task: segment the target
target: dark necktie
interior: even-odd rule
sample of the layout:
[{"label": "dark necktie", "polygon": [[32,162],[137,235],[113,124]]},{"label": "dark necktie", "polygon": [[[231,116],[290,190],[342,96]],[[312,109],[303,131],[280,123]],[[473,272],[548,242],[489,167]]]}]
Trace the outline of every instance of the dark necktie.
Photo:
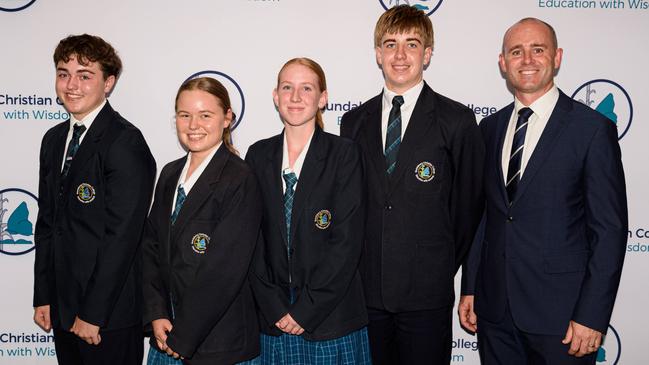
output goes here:
[{"label": "dark necktie", "polygon": [[518,184],[521,178],[521,165],[526,132],[529,118],[533,113],[532,109],[526,107],[519,110],[516,125],[510,156],[507,173],[506,188],[509,201],[510,203],[515,199]]},{"label": "dark necktie", "polygon": [[171,221],[172,225],[174,224],[179,214],[184,202],[186,198],[186,195],[184,190],[182,186],[178,186],[176,201],[175,206],[173,212],[171,216]]},{"label": "dark necktie", "polygon": [[400,108],[404,101],[403,96],[397,95],[392,99],[392,108],[389,114],[387,129],[386,133],[385,150],[384,154],[386,159],[387,173],[390,174],[395,170],[399,148],[401,141],[401,113]]},{"label": "dark necktie", "polygon": [[[286,224],[287,234],[287,241],[288,245],[287,250],[287,257],[290,263],[291,255],[291,249],[290,238],[291,224],[292,210],[295,191],[294,188],[298,180],[296,174],[292,172],[288,173],[284,173],[283,176],[286,185],[286,189],[284,195],[284,211]],[[294,293],[293,289],[291,285],[292,281],[290,269],[289,270],[289,289],[290,303],[294,303]]]},{"label": "dark necktie", "polygon": [[68,173],[73,159],[80,146],[80,139],[81,135],[85,132],[86,128],[83,124],[79,125],[75,124],[73,127],[73,132],[72,137],[68,146],[65,159],[63,168],[61,173],[62,177],[66,177]]}]

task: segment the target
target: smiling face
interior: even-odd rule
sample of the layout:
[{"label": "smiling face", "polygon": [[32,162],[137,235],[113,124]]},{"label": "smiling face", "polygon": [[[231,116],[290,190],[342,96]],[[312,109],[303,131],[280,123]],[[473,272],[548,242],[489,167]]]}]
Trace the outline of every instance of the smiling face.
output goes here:
[{"label": "smiling face", "polygon": [[67,111],[73,115],[77,120],[81,120],[100,105],[106,98],[106,94],[108,94],[114,85],[115,81],[115,76],[109,76],[105,79],[99,63],[95,62],[89,62],[85,66],[79,63],[76,56],[71,56],[67,62],[59,61],[56,66],[56,80],[55,87],[58,98],[62,101]]},{"label": "smiling face", "polygon": [[377,62],[382,68],[387,88],[397,94],[401,94],[414,86],[422,80],[424,67],[429,64],[432,53],[432,47],[425,47],[421,36],[412,30],[401,33],[388,33],[382,36],[380,45],[375,48]]},{"label": "smiling face", "polygon": [[503,50],[499,58],[500,68],[515,91],[515,96],[526,105],[530,105],[554,86],[553,80],[555,72],[560,66],[562,55],[562,49],[556,47],[552,34],[548,26],[537,20],[525,20],[514,25],[506,33],[503,42]]},{"label": "smiling face", "polygon": [[286,126],[296,127],[312,123],[315,124],[317,112],[325,106],[327,102],[327,91],[320,89],[318,77],[315,72],[306,66],[296,63],[290,63],[281,70],[278,79],[278,86],[273,92],[273,99],[281,117]]},{"label": "smiling face", "polygon": [[207,156],[215,146],[222,141],[224,128],[228,127],[232,119],[232,110],[224,111],[219,99],[213,95],[205,91],[195,89],[182,91],[178,96],[176,106],[176,124],[177,134],[181,144],[197,158],[203,158]]}]

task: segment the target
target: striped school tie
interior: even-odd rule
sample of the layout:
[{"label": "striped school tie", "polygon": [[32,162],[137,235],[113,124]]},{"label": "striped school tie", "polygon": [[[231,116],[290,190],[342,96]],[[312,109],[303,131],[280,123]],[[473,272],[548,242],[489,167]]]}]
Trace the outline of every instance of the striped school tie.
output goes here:
[{"label": "striped school tie", "polygon": [[85,132],[86,128],[83,124],[79,125],[75,124],[73,127],[73,134],[67,149],[66,156],[63,168],[61,173],[62,177],[66,177],[68,173],[73,159],[79,148],[80,144],[80,139],[81,135]]},{"label": "striped school tie", "polygon": [[386,134],[385,150],[384,154],[385,154],[387,170],[388,176],[395,170],[399,148],[401,141],[401,113],[400,108],[404,102],[403,96],[397,94],[392,101],[392,108],[389,114],[389,116]]},{"label": "striped school tie", "polygon": [[174,224],[178,216],[186,198],[186,195],[184,190],[182,186],[178,186],[178,188],[175,206],[173,212],[171,216],[171,221],[172,225]]},{"label": "striped school tie", "polygon": [[510,156],[507,174],[506,189],[510,205],[516,196],[517,187],[521,177],[521,165],[525,139],[526,132],[529,118],[533,113],[532,109],[526,107],[519,110],[516,125]]}]

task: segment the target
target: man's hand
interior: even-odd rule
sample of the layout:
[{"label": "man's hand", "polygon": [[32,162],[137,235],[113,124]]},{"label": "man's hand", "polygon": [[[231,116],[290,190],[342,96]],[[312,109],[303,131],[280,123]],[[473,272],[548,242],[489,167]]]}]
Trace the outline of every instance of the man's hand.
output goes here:
[{"label": "man's hand", "polygon": [[296,335],[301,335],[305,330],[294,320],[290,314],[287,314],[274,324],[279,328],[279,329],[286,333]]},{"label": "man's hand", "polygon": [[70,329],[70,331],[89,344],[98,345],[101,341],[101,337],[99,333],[100,327],[89,323],[82,320],[78,317],[76,317],[73,325]]},{"label": "man's hand", "polygon": [[582,325],[571,320],[565,337],[562,341],[563,344],[571,344],[568,353],[577,357],[581,357],[597,351],[601,344],[602,338],[602,333]]},{"label": "man's hand", "polygon": [[35,323],[46,332],[48,332],[51,330],[50,309],[50,305],[39,306],[34,308],[34,316],[33,318]]},{"label": "man's hand", "polygon": [[465,295],[460,297],[460,301],[458,307],[458,314],[461,325],[470,332],[477,333],[477,317],[474,311],[474,295]]},{"label": "man's hand", "polygon": [[161,319],[157,319],[152,321],[152,325],[153,333],[157,343],[159,349],[166,352],[167,348],[166,339],[167,341],[167,333],[170,332],[173,326],[169,320],[163,318]]}]

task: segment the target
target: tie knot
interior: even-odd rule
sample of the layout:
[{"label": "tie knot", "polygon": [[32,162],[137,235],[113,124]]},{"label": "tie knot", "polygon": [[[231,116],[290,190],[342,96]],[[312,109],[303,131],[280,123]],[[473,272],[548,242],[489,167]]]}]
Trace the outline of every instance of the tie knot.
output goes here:
[{"label": "tie knot", "polygon": [[81,124],[74,124],[73,127],[73,134],[78,137],[85,132],[86,128],[85,125]]},{"label": "tie knot", "polygon": [[178,194],[177,200],[184,199],[186,196],[186,194],[183,187],[180,185],[179,184],[177,191],[177,196]]},{"label": "tie knot", "polygon": [[399,95],[397,95],[393,97],[392,102],[393,107],[397,107],[397,108],[403,105],[404,104],[404,100],[403,96]]},{"label": "tie knot", "polygon": [[294,189],[293,188],[297,182],[297,177],[295,173],[294,172],[290,172],[288,173],[284,173],[283,176],[284,182],[285,180],[287,190],[292,189]]},{"label": "tie knot", "polygon": [[532,109],[527,107],[523,108],[518,111],[519,118],[522,120],[527,121],[532,114],[534,113]]}]

